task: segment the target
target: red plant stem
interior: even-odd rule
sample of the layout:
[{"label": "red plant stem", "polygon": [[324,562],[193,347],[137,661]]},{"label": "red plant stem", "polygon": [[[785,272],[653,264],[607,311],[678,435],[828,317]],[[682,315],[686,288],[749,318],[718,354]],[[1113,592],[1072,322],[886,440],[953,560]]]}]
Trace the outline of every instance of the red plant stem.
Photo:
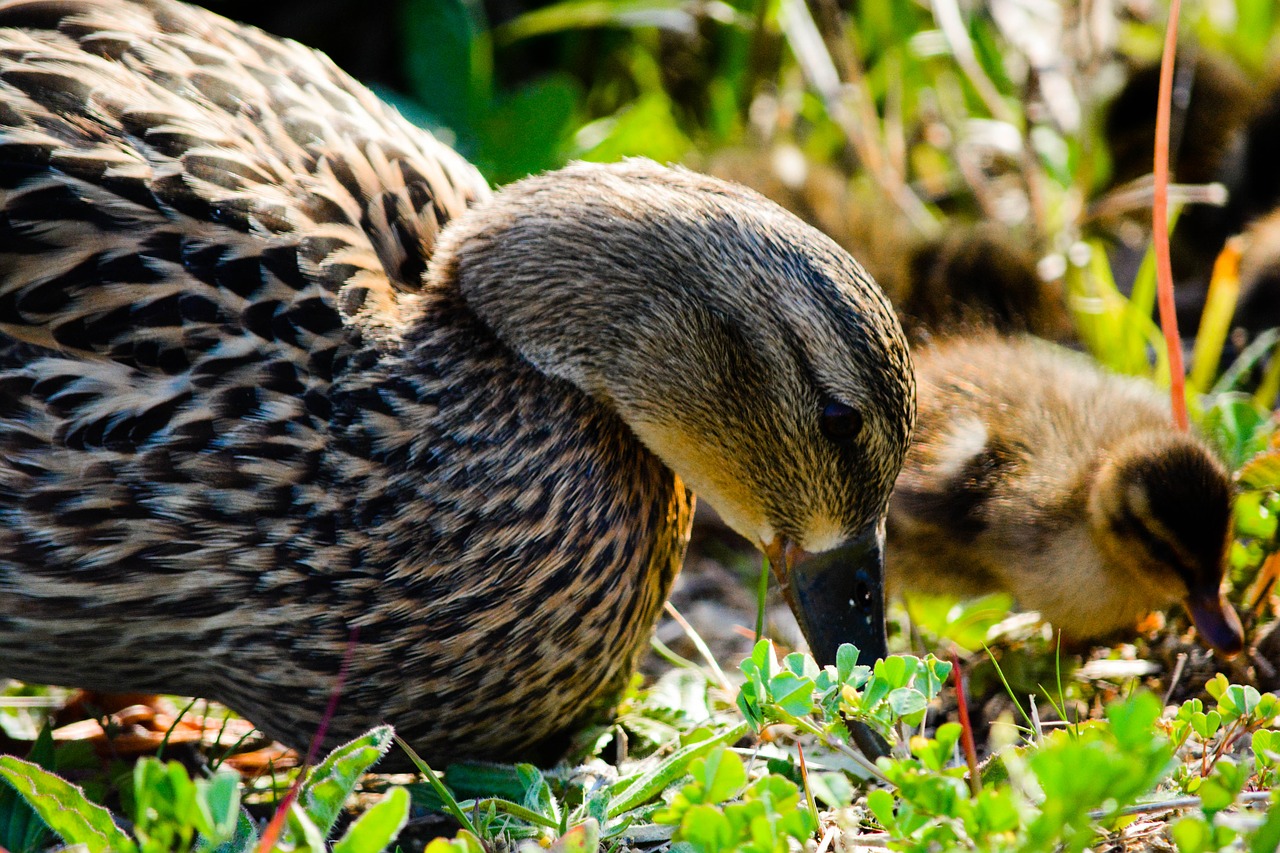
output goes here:
[{"label": "red plant stem", "polygon": [[281,801],[261,837],[255,853],[269,853],[274,849],[285,824],[289,810],[296,799],[323,742],[329,725],[336,713],[338,702],[343,690],[357,642],[359,631],[358,627],[351,627],[342,663],[323,715],[316,730],[301,768],[289,790]]},{"label": "red plant stem", "polygon": [[1180,430],[1189,429],[1185,392],[1185,375],[1180,337],[1177,327],[1170,254],[1168,216],[1169,152],[1172,88],[1176,53],[1180,0],[1171,0],[1161,67],[1155,131],[1153,233],[1157,275],[1159,315],[1168,353],[1173,418]]},{"label": "red plant stem", "polygon": [[816,802],[812,794],[802,745],[798,741],[796,744],[798,752],[802,779],[810,813],[813,815],[816,827],[819,823]]},{"label": "red plant stem", "polygon": [[961,672],[961,665],[956,651],[952,647],[951,654],[957,699],[958,713],[962,730],[961,742],[969,770],[969,784],[972,794],[976,797],[981,793],[982,787],[971,720],[968,713],[965,687]]}]

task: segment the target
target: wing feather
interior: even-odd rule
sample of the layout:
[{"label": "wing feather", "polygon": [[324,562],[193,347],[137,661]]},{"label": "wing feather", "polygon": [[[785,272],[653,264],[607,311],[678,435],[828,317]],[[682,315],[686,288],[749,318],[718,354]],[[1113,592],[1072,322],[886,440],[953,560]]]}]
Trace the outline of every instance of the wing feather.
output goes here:
[{"label": "wing feather", "polygon": [[161,0],[18,0],[0,4],[0,314],[0,330],[14,339],[61,352],[109,358],[137,371],[189,375],[228,338],[249,337],[265,358],[289,358],[320,382],[347,334],[392,338],[399,327],[399,295],[418,290],[439,230],[488,189],[473,168],[425,132],[409,124],[316,52],[200,10]]}]

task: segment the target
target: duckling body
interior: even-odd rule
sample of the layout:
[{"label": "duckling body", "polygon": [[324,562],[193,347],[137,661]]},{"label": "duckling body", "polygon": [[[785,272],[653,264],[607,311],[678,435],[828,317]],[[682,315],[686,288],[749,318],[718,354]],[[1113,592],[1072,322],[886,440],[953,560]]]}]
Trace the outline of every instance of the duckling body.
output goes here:
[{"label": "duckling body", "polygon": [[[907,443],[913,408],[910,360],[888,303],[853,260],[815,232],[744,189],[643,161],[573,167],[492,193],[473,168],[310,50],[170,0],[8,0],[0,9],[0,674],[37,682],[194,694],[226,702],[275,738],[301,745],[315,732],[349,647],[352,655],[329,742],[388,720],[429,759],[543,757],[623,686],[679,567],[688,536],[694,488],[760,548],[825,552],[875,531]],[[857,415],[855,431],[826,428],[848,410]]]},{"label": "duckling body", "polygon": [[920,400],[916,439],[895,487],[889,514],[888,568],[891,585],[965,596],[1000,590],[1010,592],[1023,607],[1036,610],[1068,636],[1086,640],[1133,627],[1144,613],[1185,600],[1200,630],[1214,645],[1239,650],[1240,624],[1219,593],[1230,515],[1230,482],[1226,470],[1198,437],[1173,429],[1166,396],[1148,383],[1105,373],[1086,358],[1031,338],[975,333],[944,340],[916,352]]}]

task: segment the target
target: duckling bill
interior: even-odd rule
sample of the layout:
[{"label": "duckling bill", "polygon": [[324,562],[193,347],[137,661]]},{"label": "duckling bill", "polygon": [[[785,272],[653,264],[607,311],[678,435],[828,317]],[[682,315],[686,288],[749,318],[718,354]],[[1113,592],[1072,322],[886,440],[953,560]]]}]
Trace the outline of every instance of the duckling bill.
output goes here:
[{"label": "duckling bill", "polygon": [[916,352],[919,405],[916,439],[895,486],[888,517],[888,568],[891,586],[967,596],[1003,589],[1074,639],[1091,639],[1133,628],[1144,614],[1182,601],[1204,641],[1227,654],[1240,651],[1243,639],[1240,621],[1220,591],[1230,530],[1231,483],[1227,470],[1200,438],[1173,428],[1166,395],[1147,383],[1106,373],[1088,359],[1034,339],[979,333],[947,338]]},{"label": "duckling bill", "polygon": [[0,674],[35,682],[198,695],[225,703],[286,744],[308,743],[325,710],[354,628],[360,636],[328,739],[332,744],[387,720],[427,759],[549,760],[570,732],[601,715],[625,685],[683,560],[695,491],[753,544],[815,558],[796,562],[794,601],[816,650],[829,662],[840,640],[883,653],[880,528],[914,420],[914,385],[906,343],[887,300],[858,264],[835,244],[760,196],[731,184],[638,159],[612,165],[578,164],[492,192],[474,168],[311,50],[171,0],[0,0]]}]

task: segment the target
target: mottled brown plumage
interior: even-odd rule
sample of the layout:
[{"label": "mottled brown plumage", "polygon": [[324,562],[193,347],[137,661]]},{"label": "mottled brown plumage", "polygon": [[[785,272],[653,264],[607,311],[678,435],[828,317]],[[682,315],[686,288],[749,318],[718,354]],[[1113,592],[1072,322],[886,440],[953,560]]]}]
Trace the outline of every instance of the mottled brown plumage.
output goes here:
[{"label": "mottled brown plumage", "polygon": [[[353,628],[360,636],[330,741],[387,719],[431,759],[532,756],[606,702],[629,673],[682,560],[693,488],[754,543],[824,551],[876,527],[908,442],[914,392],[904,340],[886,301],[852,258],[753,192],[640,160],[612,166],[578,165],[491,194],[474,169],[310,50],[168,0],[8,0],[0,8],[0,674],[41,682],[190,693],[224,701],[285,742],[303,744],[314,732]],[[857,410],[861,431],[833,438],[822,431],[833,402]]]},{"label": "mottled brown plumage", "polygon": [[1173,428],[1167,395],[1146,382],[1106,373],[1085,357],[1031,338],[972,333],[946,339],[916,352],[919,404],[916,438],[890,500],[888,560],[890,585],[964,595],[1004,590],[1072,637],[1083,640],[1134,627],[1144,613],[1184,601],[1207,642],[1230,651],[1240,650],[1240,623],[1219,591],[1230,524],[1231,483],[1227,471],[1199,437]]}]

